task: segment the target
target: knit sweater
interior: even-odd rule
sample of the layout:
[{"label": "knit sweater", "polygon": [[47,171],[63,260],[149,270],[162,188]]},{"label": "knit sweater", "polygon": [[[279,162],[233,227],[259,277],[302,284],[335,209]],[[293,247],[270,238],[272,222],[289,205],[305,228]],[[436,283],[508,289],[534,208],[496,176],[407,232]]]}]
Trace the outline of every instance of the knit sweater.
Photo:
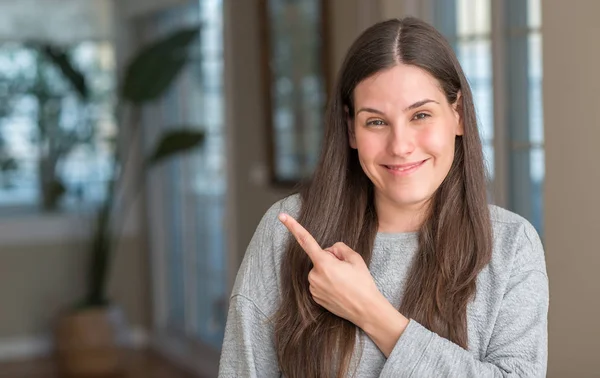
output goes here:
[{"label": "knit sweater", "polygon": [[[358,336],[350,371],[357,377],[545,377],[547,362],[547,318],[549,298],[548,281],[542,244],[535,229],[524,218],[496,206],[490,206],[493,234],[493,252],[491,262],[478,274],[476,295],[467,308],[468,346],[467,350],[438,335],[412,319],[387,358],[361,329],[357,331]],[[237,276],[231,296],[218,377],[281,377],[274,341],[273,325],[270,320],[278,307],[281,295],[280,265],[290,233],[276,218],[281,211],[297,217],[300,209],[300,199],[297,194],[275,203],[263,217],[248,247]],[[399,308],[410,267],[418,248],[418,233],[403,233],[395,234],[377,233],[369,269],[379,290],[395,308]]]}]

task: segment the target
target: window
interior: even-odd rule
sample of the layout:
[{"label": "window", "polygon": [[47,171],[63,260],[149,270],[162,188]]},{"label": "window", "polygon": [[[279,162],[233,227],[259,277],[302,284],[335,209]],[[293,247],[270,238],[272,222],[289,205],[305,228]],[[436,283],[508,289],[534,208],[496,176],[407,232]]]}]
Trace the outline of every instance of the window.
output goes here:
[{"label": "window", "polygon": [[270,152],[270,168],[272,180],[279,184],[292,184],[311,175],[317,163],[323,129],[327,84],[326,69],[327,59],[325,13],[325,2],[321,0],[261,0],[263,16],[263,63],[266,80],[265,86],[269,127],[267,133]]},{"label": "window", "polygon": [[4,42],[0,44],[0,212],[19,211],[40,207],[45,210],[67,209],[100,202],[105,196],[106,181],[111,177],[110,153],[116,129],[114,117],[114,53],[111,43],[100,41],[84,41],[69,47],[67,53],[76,68],[84,75],[91,94],[87,101],[81,99],[61,72],[40,51],[39,47],[19,42]]},{"label": "window", "polygon": [[525,217],[535,226],[539,233],[543,235],[543,207],[544,151],[542,108],[541,0],[502,0],[497,2],[490,0],[433,0],[433,23],[448,39],[454,48],[472,87],[487,165],[493,189],[493,197],[499,200],[499,204]]},{"label": "window", "polygon": [[200,37],[192,47],[191,58],[181,75],[157,105],[144,108],[144,144],[149,149],[153,147],[157,137],[170,128],[196,127],[205,131],[205,143],[197,150],[174,158],[151,171],[149,185],[149,205],[153,259],[156,268],[154,272],[157,328],[160,333],[206,346],[215,352],[220,349],[224,334],[228,294],[227,279],[227,253],[225,236],[226,184],[223,66],[223,6],[221,0],[190,1],[142,19],[142,34],[148,42],[184,27],[200,26]]}]

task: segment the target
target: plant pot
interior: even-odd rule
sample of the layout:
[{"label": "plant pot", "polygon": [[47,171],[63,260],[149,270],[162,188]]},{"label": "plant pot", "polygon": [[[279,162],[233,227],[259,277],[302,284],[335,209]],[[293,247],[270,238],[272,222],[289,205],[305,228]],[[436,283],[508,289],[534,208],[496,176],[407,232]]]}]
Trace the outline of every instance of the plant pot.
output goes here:
[{"label": "plant pot", "polygon": [[64,315],[59,320],[56,332],[56,343],[59,366],[64,374],[68,376],[87,377],[100,376],[119,372],[122,367],[122,354],[118,339],[120,324],[120,312],[115,307],[100,307],[87,309]]}]

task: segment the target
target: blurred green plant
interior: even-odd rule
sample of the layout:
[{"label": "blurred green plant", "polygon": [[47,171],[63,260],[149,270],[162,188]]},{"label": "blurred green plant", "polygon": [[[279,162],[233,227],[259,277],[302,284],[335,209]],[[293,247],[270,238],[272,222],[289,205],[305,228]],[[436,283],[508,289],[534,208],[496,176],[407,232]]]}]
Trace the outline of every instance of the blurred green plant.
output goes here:
[{"label": "blurred green plant", "polygon": [[[61,50],[57,47],[46,45],[36,46],[39,56],[36,60],[36,73],[34,82],[28,93],[34,96],[38,103],[37,121],[38,133],[37,144],[40,150],[40,158],[38,167],[42,208],[47,211],[57,210],[61,198],[66,192],[66,188],[57,171],[57,166],[61,159],[68,155],[73,148],[80,145],[93,142],[94,128],[89,125],[80,125],[80,129],[86,128],[92,132],[83,137],[78,129],[68,130],[62,127],[60,120],[63,110],[62,102],[66,92],[56,89],[47,70],[55,65],[60,68],[56,61],[61,61],[62,65],[69,64],[66,52]],[[89,91],[83,73],[79,72],[72,68],[72,73],[77,76],[78,86],[74,88],[84,108],[89,105]],[[68,83],[76,78],[65,75]],[[83,119],[78,122],[85,122]]]},{"label": "blurred green plant", "polygon": [[[19,168],[18,162],[16,160],[10,153],[4,135],[0,134],[0,187],[4,189],[8,189],[13,187],[13,175]],[[7,98],[9,93],[8,88],[10,84],[3,78],[0,78],[0,119],[4,118],[12,113],[11,105]]]},{"label": "blurred green plant", "polygon": [[[60,199],[66,190],[57,172],[57,165],[74,147],[89,143],[93,140],[93,135],[84,135],[78,130],[68,130],[61,125],[60,119],[64,110],[62,101],[71,93],[70,89],[64,87],[65,81],[53,74],[54,64],[47,59],[47,54],[54,54],[57,59],[66,59],[66,53],[59,57],[56,49],[50,46],[45,46],[34,43],[25,43],[16,48],[11,46],[3,54],[12,58],[15,51],[29,52],[34,62],[33,67],[28,67],[29,72],[25,69],[19,69],[9,74],[4,74],[0,79],[0,119],[12,118],[17,107],[17,103],[27,96],[35,101],[37,110],[31,115],[37,127],[37,133],[33,138],[34,142],[38,149],[39,160],[38,165],[39,187],[41,195],[40,201],[43,209],[47,211],[55,210],[58,206]],[[12,178],[19,169],[19,163],[10,153],[11,149],[5,139],[6,135],[2,134],[0,138],[2,142],[0,148],[0,171],[2,175],[2,188],[13,188]],[[84,107],[89,102],[88,93],[77,92]],[[82,74],[77,72],[80,76],[79,81],[85,85]]]},{"label": "blurred green plant", "polygon": [[[141,107],[159,99],[165,94],[190,60],[190,47],[199,35],[199,27],[179,29],[165,37],[141,47],[127,66],[122,83],[119,89],[118,104],[122,107],[119,113],[119,136],[115,141],[112,159],[113,171],[115,175],[107,184],[107,196],[100,206],[96,215],[94,231],[90,246],[90,256],[86,294],[77,307],[84,308],[110,305],[106,289],[111,263],[116,248],[115,237],[120,236],[120,230],[113,225],[115,209],[119,207],[121,219],[127,215],[131,201],[117,207],[118,195],[128,191],[124,187],[124,178],[137,180],[135,194],[143,185],[144,175],[131,174],[127,172],[130,148],[126,145],[132,136],[136,136],[141,125]],[[144,161],[143,172],[172,157],[199,147],[203,143],[204,134],[198,124],[172,127],[159,138],[155,148]],[[66,53],[55,47],[46,46],[41,50],[60,71],[82,98],[87,97],[89,92],[85,76],[74,66]],[[123,114],[129,114],[128,120],[124,119]],[[131,193],[124,193],[125,199]]]}]

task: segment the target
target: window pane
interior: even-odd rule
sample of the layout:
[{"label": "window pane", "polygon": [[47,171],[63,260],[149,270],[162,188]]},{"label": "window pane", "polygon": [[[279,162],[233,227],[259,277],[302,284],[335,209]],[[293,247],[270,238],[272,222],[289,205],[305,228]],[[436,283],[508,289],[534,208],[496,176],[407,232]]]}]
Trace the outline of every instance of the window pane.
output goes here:
[{"label": "window pane", "polygon": [[532,223],[540,234],[543,235],[543,208],[544,188],[545,166],[545,154],[543,148],[535,148],[530,151],[531,173],[530,171],[532,186],[531,194],[531,199],[533,210],[533,216],[531,220]]},{"label": "window pane", "polygon": [[457,17],[458,37],[460,37],[489,34],[491,30],[490,11],[490,0],[457,0]]},{"label": "window pane", "polygon": [[186,26],[201,25],[200,37],[190,50],[190,61],[158,106],[159,119],[150,119],[144,126],[144,134],[150,136],[146,144],[152,147],[158,137],[173,128],[182,125],[202,129],[206,136],[200,148],[174,158],[156,171],[165,194],[160,215],[164,215],[165,244],[154,247],[160,249],[165,260],[160,262],[166,272],[165,291],[169,293],[165,301],[167,305],[167,325],[168,331],[188,339],[219,349],[223,339],[226,316],[225,309],[227,305],[227,254],[224,224],[226,204],[226,182],[224,118],[223,47],[222,43],[223,25],[222,4],[221,0],[205,0],[176,7],[160,13],[145,24],[147,29],[145,34],[153,39]]},{"label": "window pane", "polygon": [[73,65],[85,78],[90,95],[89,99],[82,99],[57,67],[37,48],[15,43],[0,43],[0,133],[0,205],[5,213],[8,207],[31,208],[41,203],[46,210],[70,208],[82,204],[99,203],[105,196],[106,181],[112,176],[111,156],[112,140],[116,133],[114,109],[115,68],[113,46],[107,42],[82,42],[66,50]]},{"label": "window pane", "polygon": [[166,178],[172,184],[167,186],[165,195],[167,199],[166,201],[165,212],[168,217],[165,223],[169,233],[168,250],[166,265],[168,272],[168,290],[169,294],[168,323],[169,327],[183,333],[185,332],[185,307],[186,295],[185,284],[186,277],[184,273],[186,259],[184,253],[182,226],[183,191],[181,187],[181,170],[179,165],[171,163]]},{"label": "window pane", "polygon": [[539,3],[511,0],[507,9],[508,13],[507,30],[507,78],[509,93],[507,100],[511,151],[509,155],[510,162],[509,181],[510,192],[509,199],[509,209],[527,218],[536,228],[539,233],[543,235],[542,212],[544,173],[542,91],[542,68],[541,35],[536,30],[525,33],[518,32],[530,27],[529,23],[539,10],[532,9],[533,4],[539,7]]},{"label": "window pane", "polygon": [[533,209],[532,222],[540,234],[543,235],[543,205],[545,173],[544,135],[543,122],[542,75],[542,38],[540,32],[530,33],[528,44],[529,82],[529,127],[530,139],[531,143],[539,145],[530,151],[531,177],[532,184],[531,193],[531,198]]},{"label": "window pane", "polygon": [[543,121],[542,76],[542,50],[541,52],[542,41],[540,33],[533,33],[529,36],[528,47],[528,60],[529,68],[528,72],[529,90],[529,119],[530,127],[529,131],[530,141],[533,143],[542,144],[544,140],[543,131]]},{"label": "window pane", "polygon": [[527,0],[528,26],[533,29],[539,29],[541,26],[541,0]]},{"label": "window pane", "polygon": [[[491,46],[490,39],[485,39],[469,40],[465,41],[459,40],[458,45],[458,57],[471,86],[475,105],[482,142],[490,146],[493,144],[493,98],[492,75]],[[493,157],[486,154],[493,154],[493,148],[485,148],[484,150],[486,161],[493,161]],[[493,165],[487,167],[492,178],[494,175]]]},{"label": "window pane", "polygon": [[323,117],[325,104],[325,82],[322,68],[321,0],[292,1],[272,0],[268,2],[268,29],[270,37],[269,66],[271,72],[271,93],[273,130],[274,136],[275,170],[276,180],[295,181],[311,174],[317,161],[321,138]]},{"label": "window pane", "polygon": [[225,328],[227,299],[227,254],[225,230],[226,190],[225,144],[224,133],[223,45],[222,41],[223,29],[223,15],[221,0],[205,0],[200,2],[199,13],[204,35],[201,39],[199,60],[202,62],[197,90],[203,93],[202,108],[206,110],[198,119],[201,124],[206,125],[207,134],[203,154],[197,158],[198,165],[195,171],[194,191],[196,196],[195,216],[197,224],[192,227],[195,231],[198,260],[196,269],[197,275],[198,328],[197,335],[203,342],[212,346],[217,350],[221,348]]}]

